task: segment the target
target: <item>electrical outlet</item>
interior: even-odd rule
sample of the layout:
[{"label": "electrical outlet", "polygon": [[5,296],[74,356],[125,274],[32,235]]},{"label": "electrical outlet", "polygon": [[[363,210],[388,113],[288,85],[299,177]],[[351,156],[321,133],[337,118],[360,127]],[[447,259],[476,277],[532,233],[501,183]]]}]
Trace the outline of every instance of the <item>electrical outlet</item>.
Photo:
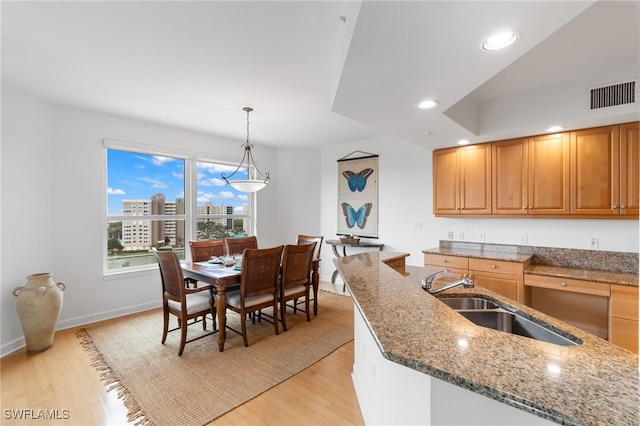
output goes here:
[{"label": "electrical outlet", "polygon": [[479,241],[485,241],[486,237],[485,233],[483,232],[482,231],[479,235]]},{"label": "electrical outlet", "polygon": [[460,231],[458,233],[458,240],[463,241],[464,239],[464,232]]},{"label": "electrical outlet", "polygon": [[589,248],[590,248],[594,249],[599,247],[599,238],[595,237],[590,237],[589,240]]},{"label": "electrical outlet", "polygon": [[519,244],[527,244],[528,242],[528,235],[526,234],[520,234],[519,237]]},{"label": "electrical outlet", "polygon": [[452,231],[448,231],[448,238],[449,240],[453,240],[454,238],[454,232]]},{"label": "electrical outlet", "polygon": [[422,230],[423,228],[423,222],[419,221],[415,223],[415,230]]}]

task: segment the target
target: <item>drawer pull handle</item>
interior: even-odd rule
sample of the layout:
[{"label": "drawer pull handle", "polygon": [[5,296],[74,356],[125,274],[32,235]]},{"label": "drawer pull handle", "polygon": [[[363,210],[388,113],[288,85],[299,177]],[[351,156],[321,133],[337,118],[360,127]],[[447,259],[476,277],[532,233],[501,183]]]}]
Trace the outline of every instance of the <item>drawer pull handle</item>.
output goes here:
[{"label": "drawer pull handle", "polygon": [[564,281],[563,283],[562,281],[561,286],[566,287],[567,285]]},{"label": "drawer pull handle", "polygon": [[620,208],[622,209],[626,209],[626,206],[625,205],[621,205]]},{"label": "drawer pull handle", "polygon": [[496,265],[491,265],[491,268],[495,269],[496,267]]},{"label": "drawer pull handle", "polygon": [[447,263],[447,260],[445,259],[441,261],[443,262],[441,263]]}]

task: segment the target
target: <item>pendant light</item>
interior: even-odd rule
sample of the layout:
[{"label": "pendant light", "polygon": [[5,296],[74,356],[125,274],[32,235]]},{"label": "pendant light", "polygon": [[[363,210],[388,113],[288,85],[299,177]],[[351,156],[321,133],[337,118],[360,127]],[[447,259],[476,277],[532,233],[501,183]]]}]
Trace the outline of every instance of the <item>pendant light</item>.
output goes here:
[{"label": "pendant light", "polygon": [[[270,178],[269,173],[262,174],[255,163],[251,150],[253,146],[249,141],[249,113],[254,109],[250,107],[244,107],[243,109],[247,114],[247,135],[246,144],[241,145],[245,150],[242,160],[234,172],[230,176],[221,175],[223,180],[237,190],[244,192],[256,192],[266,187],[267,183]],[[233,177],[243,165],[246,157],[247,179],[242,180],[228,180]],[[257,174],[264,179],[249,179],[249,175],[251,170],[251,162]]]}]

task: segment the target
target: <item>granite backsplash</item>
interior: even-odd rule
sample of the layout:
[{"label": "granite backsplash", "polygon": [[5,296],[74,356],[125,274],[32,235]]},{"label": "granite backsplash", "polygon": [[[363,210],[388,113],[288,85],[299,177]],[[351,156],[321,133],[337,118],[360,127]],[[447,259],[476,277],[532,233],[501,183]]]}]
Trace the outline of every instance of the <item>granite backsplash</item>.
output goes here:
[{"label": "granite backsplash", "polygon": [[527,255],[532,255],[532,265],[552,266],[626,273],[638,274],[639,266],[639,253],[617,252],[547,247],[526,246],[468,242],[440,240],[440,248],[453,249],[476,250],[515,253]]}]

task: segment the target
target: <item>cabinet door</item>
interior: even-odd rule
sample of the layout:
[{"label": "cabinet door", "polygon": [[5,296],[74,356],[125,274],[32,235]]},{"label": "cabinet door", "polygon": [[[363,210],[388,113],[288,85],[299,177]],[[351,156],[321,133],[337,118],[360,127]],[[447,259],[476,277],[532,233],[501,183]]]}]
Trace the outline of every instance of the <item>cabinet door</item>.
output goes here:
[{"label": "cabinet door", "polygon": [[571,132],[571,214],[580,215],[619,215],[619,161],[620,157],[619,148],[619,126],[608,126]]},{"label": "cabinet door", "polygon": [[622,124],[620,128],[620,215],[639,217],[640,211],[640,122]]},{"label": "cabinet door", "polygon": [[491,214],[491,144],[480,144],[466,147],[459,148],[460,160],[460,201],[459,205],[461,214]]},{"label": "cabinet door", "polygon": [[433,181],[434,185],[433,194],[433,204],[434,214],[459,214],[459,166],[459,157],[457,148],[433,151]]},{"label": "cabinet door", "polygon": [[638,296],[639,294],[638,287],[613,284],[611,286],[610,311],[611,316],[621,318],[638,321],[639,313],[638,315],[639,303]]},{"label": "cabinet door", "polygon": [[625,319],[612,317],[611,320],[611,327],[609,337],[610,342],[627,349],[637,354],[638,352],[638,321],[634,321]]},{"label": "cabinet door", "polygon": [[570,146],[568,133],[555,134],[538,136],[529,138],[528,145],[529,154],[528,169],[528,202],[527,209],[530,214],[543,214],[550,215],[570,213]]},{"label": "cabinet door", "polygon": [[492,143],[492,214],[526,215],[527,211],[528,150],[527,138],[496,142]]},{"label": "cabinet door", "polygon": [[475,285],[480,286],[516,301],[518,301],[518,288],[522,280],[516,276],[510,275],[494,274],[490,273],[473,271],[471,269],[470,273]]}]

